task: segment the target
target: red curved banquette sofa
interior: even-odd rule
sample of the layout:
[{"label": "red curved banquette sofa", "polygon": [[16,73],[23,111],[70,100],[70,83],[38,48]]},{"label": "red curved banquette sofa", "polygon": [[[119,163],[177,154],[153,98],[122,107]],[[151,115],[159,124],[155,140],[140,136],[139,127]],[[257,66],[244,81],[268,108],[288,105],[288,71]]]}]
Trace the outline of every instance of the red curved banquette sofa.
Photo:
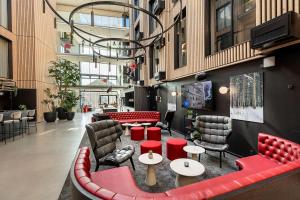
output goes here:
[{"label": "red curved banquette sofa", "polygon": [[72,196],[74,200],[91,199],[118,200],[188,200],[215,199],[260,199],[264,200],[285,199],[300,199],[300,145],[281,138],[265,134],[259,134],[258,139],[258,154],[237,160],[236,163],[240,170],[235,172],[182,187],[172,189],[163,193],[148,193],[143,191],[138,188],[130,171],[128,166],[95,172],[90,172],[90,161],[89,156],[90,152],[87,147],[80,149],[75,160],[70,173],[72,186]]},{"label": "red curved banquette sofa", "polygon": [[141,123],[145,122],[146,123],[156,123],[160,121],[160,112],[152,111],[135,111],[133,112],[110,112],[106,113],[110,118],[114,120],[119,121],[120,124],[129,123],[134,123],[136,122]]}]

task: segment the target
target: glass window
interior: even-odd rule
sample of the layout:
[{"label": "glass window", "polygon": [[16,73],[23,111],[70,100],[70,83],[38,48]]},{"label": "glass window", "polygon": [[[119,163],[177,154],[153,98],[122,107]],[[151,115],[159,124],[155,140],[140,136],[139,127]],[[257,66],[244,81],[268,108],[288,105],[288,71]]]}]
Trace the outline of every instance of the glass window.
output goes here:
[{"label": "glass window", "polygon": [[90,63],[90,74],[95,74],[99,75],[100,73],[100,65],[98,62],[95,66],[95,63]]},{"label": "glass window", "polygon": [[7,78],[11,78],[10,75],[10,70],[9,53],[10,53],[9,48],[9,42],[7,40],[3,39],[0,38],[0,77]]},{"label": "glass window", "polygon": [[105,104],[109,104],[109,100],[108,96],[100,96],[100,103],[101,105]]},{"label": "glass window", "polygon": [[8,0],[0,0],[0,25],[6,28],[8,28]]},{"label": "glass window", "polygon": [[109,103],[110,105],[118,103],[117,102],[117,97],[115,96],[109,96]]},{"label": "glass window", "polygon": [[81,74],[90,74],[90,63],[88,62],[81,62],[80,65]]},{"label": "glass window", "polygon": [[109,71],[110,69],[109,74],[111,76],[117,76],[117,65],[111,65]]},{"label": "glass window", "polygon": [[187,64],[187,51],[186,28],[187,30],[186,23],[187,25],[186,18],[186,8],[184,8],[182,12],[182,19],[181,23],[177,23],[174,28],[174,46],[175,44],[174,53],[174,67],[175,69],[186,66]]},{"label": "glass window", "polygon": [[231,28],[232,15],[231,12],[231,3],[228,4],[222,7],[217,10],[217,31],[220,32],[225,30],[226,29]]}]

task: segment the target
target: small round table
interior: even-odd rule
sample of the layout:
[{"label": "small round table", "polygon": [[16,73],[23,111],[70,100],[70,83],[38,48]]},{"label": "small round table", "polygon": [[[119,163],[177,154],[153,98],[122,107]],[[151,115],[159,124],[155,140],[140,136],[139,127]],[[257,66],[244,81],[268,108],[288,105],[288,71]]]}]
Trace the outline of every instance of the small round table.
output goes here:
[{"label": "small round table", "polygon": [[139,162],[143,163],[143,164],[147,165],[147,173],[146,177],[145,182],[148,186],[152,186],[156,184],[156,178],[155,169],[155,165],[161,163],[163,159],[164,158],[160,155],[156,153],[151,153],[153,154],[153,158],[151,160],[149,157],[149,153],[146,153],[139,156]]},{"label": "small round table", "polygon": [[[205,169],[203,165],[201,163],[194,160],[182,158],[183,159],[177,159],[172,161],[170,164],[171,169],[177,174],[176,177],[176,184],[175,182],[176,187],[184,186],[190,184],[194,183],[198,181],[197,176],[198,176],[202,175],[205,171]],[[185,167],[185,162],[189,162],[189,166],[187,167]]]},{"label": "small round table", "polygon": [[140,125],[144,126],[144,133],[146,136],[147,132],[147,127],[152,125],[150,124],[152,123],[143,123]]},{"label": "small round table", "polygon": [[129,136],[130,135],[129,126],[130,126],[132,125],[128,123],[125,123],[121,125],[125,127],[125,131],[124,134],[125,136]]},{"label": "small round table", "polygon": [[192,146],[186,146],[182,149],[186,152],[191,154],[192,155],[192,159],[196,161],[198,161],[198,154],[200,159],[200,154],[201,154],[205,152],[205,149],[199,146],[194,146],[190,145]]},{"label": "small round table", "polygon": [[136,123],[134,123],[129,125],[132,127],[141,127],[143,125]]}]

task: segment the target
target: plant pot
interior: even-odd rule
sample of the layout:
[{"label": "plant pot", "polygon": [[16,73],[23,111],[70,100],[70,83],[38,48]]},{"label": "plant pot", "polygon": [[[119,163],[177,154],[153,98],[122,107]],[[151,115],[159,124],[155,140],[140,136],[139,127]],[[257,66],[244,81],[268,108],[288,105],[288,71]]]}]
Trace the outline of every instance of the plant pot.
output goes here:
[{"label": "plant pot", "polygon": [[59,120],[63,120],[67,119],[67,114],[65,113],[67,113],[66,109],[62,108],[64,107],[59,107],[55,110],[57,111]]},{"label": "plant pot", "polygon": [[49,123],[51,122],[55,122],[57,117],[57,113],[55,112],[45,112],[44,115],[44,120]]},{"label": "plant pot", "polygon": [[75,116],[75,112],[68,112],[66,113],[67,119],[68,120],[70,121],[73,120]]}]

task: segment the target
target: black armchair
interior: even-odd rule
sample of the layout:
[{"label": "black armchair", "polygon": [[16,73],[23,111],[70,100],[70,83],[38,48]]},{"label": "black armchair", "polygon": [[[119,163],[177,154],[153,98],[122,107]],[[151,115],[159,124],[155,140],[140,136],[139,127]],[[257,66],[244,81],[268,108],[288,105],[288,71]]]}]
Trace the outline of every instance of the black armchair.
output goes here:
[{"label": "black armchair", "polygon": [[191,134],[191,139],[195,138],[194,135],[198,132],[201,136],[201,140],[197,139],[194,140],[194,143],[199,146],[204,148],[206,150],[212,151],[216,151],[220,152],[220,167],[222,167],[222,153],[223,153],[225,157],[225,151],[227,150],[229,146],[227,143],[227,139],[231,134],[232,131],[231,118],[224,116],[214,116],[204,115],[196,117],[196,121],[194,126],[196,131]]},{"label": "black armchair", "polygon": [[125,146],[121,149],[116,149],[116,141],[123,133],[121,125],[117,121],[109,120],[105,120],[96,122],[86,125],[86,128],[89,138],[96,162],[96,166],[95,171],[97,171],[100,165],[100,164],[105,165],[110,165],[118,167],[120,166],[120,164],[130,159],[133,169],[135,170],[134,164],[132,158],[135,151],[134,146],[130,145]]},{"label": "black armchair", "polygon": [[156,127],[158,127],[162,129],[163,130],[167,130],[171,136],[171,126],[175,113],[175,111],[167,111],[165,115],[165,118],[164,119],[166,124],[165,124],[162,122],[157,122]]}]

